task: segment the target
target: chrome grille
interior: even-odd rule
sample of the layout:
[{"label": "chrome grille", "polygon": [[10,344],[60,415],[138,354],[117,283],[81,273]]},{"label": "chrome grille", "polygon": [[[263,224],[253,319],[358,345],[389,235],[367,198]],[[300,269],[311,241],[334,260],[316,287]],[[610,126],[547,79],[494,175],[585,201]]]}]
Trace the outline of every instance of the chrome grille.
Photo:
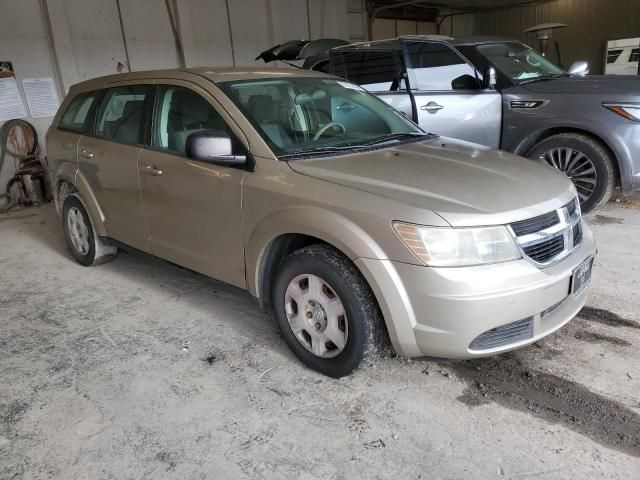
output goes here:
[{"label": "chrome grille", "polygon": [[580,222],[576,223],[573,227],[573,232],[574,244],[578,245],[582,242],[583,234],[582,226]]},{"label": "chrome grille", "polygon": [[494,328],[483,333],[473,340],[469,347],[472,350],[487,350],[519,342],[533,337],[533,316],[525,319],[514,322]]},{"label": "chrome grille", "polygon": [[549,258],[552,258],[562,252],[565,248],[563,236],[558,236],[524,248],[525,254],[538,263],[546,262]]},{"label": "chrome grille", "polygon": [[519,246],[525,256],[538,265],[547,266],[560,260],[568,255],[581,244],[583,237],[581,215],[579,203],[577,198],[563,207],[548,213],[526,220],[512,223],[510,227],[517,240]]},{"label": "chrome grille", "polygon": [[526,220],[511,224],[513,231],[517,236],[521,236],[537,232],[554,225],[558,221],[558,217],[556,211],[553,211],[546,214]]}]

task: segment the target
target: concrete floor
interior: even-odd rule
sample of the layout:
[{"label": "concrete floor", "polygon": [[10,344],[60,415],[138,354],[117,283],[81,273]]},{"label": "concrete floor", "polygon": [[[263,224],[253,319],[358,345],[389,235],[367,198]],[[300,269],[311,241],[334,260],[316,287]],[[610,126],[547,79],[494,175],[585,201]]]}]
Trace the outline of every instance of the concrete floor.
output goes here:
[{"label": "concrete floor", "polygon": [[0,216],[0,479],[69,478],[87,479],[378,478],[408,479],[429,478],[640,478],[640,210],[632,204],[612,204],[589,217],[600,245],[589,308],[560,332],[520,352],[477,362],[412,361],[389,357],[347,379],[333,380],[308,371],[289,353],[274,324],[247,294],[150,257],[122,253],[110,264],[86,269],[73,262],[67,251],[59,221],[51,205]]}]

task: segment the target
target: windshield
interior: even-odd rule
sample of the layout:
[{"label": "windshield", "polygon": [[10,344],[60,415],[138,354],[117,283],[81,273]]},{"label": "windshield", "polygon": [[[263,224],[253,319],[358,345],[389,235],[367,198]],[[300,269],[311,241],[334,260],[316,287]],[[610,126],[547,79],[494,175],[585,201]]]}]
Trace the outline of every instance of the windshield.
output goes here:
[{"label": "windshield", "polygon": [[358,86],[345,81],[322,78],[291,77],[286,78],[237,81],[218,84],[250,121],[262,137],[280,158],[311,154],[332,153],[383,145],[389,142],[404,142],[422,138],[427,134],[397,111]]},{"label": "windshield", "polygon": [[475,50],[514,84],[520,84],[541,79],[548,79],[568,75],[568,74],[541,55],[532,49],[518,42],[503,42],[505,43],[484,44],[475,46]]}]

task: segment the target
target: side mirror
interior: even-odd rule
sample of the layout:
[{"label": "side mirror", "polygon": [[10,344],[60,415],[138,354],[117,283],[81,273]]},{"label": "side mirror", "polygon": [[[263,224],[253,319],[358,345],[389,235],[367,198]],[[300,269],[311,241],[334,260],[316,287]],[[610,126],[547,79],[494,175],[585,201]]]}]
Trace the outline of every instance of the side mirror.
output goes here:
[{"label": "side mirror", "polygon": [[188,158],[232,167],[245,165],[247,159],[246,155],[233,155],[233,143],[231,137],[227,132],[218,130],[204,130],[190,134],[187,138],[185,152]]},{"label": "side mirror", "polygon": [[478,80],[474,77],[468,74],[464,74],[452,80],[451,84],[453,90],[478,90]]},{"label": "side mirror", "polygon": [[589,66],[587,62],[585,61],[578,61],[574,63],[573,63],[569,69],[568,72],[569,74],[577,76],[584,76],[589,74]]},{"label": "side mirror", "polygon": [[487,89],[495,90],[497,83],[497,76],[496,71],[494,67],[488,67],[485,71],[483,79],[484,81],[484,87]]}]

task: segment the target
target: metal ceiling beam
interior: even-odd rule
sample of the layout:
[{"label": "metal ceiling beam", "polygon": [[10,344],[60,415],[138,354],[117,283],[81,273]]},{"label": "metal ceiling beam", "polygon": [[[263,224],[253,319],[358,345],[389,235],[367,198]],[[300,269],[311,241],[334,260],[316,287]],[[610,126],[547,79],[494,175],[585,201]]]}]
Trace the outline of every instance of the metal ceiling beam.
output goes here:
[{"label": "metal ceiling beam", "polygon": [[[395,3],[389,3],[376,7],[376,0],[370,0],[367,2],[368,24],[368,30],[369,40],[372,36],[372,29],[373,23],[378,13],[385,10],[407,6],[411,6],[440,9],[441,8],[447,8],[453,10],[457,8],[445,2],[435,2],[428,0],[417,0],[399,1]],[[482,7],[467,7],[444,15],[440,17],[437,23],[437,30],[439,33],[440,27],[444,19],[463,14],[481,12],[483,13],[527,6],[534,4],[543,4],[552,2],[558,0],[521,0],[523,1],[509,2],[501,5]]]}]

